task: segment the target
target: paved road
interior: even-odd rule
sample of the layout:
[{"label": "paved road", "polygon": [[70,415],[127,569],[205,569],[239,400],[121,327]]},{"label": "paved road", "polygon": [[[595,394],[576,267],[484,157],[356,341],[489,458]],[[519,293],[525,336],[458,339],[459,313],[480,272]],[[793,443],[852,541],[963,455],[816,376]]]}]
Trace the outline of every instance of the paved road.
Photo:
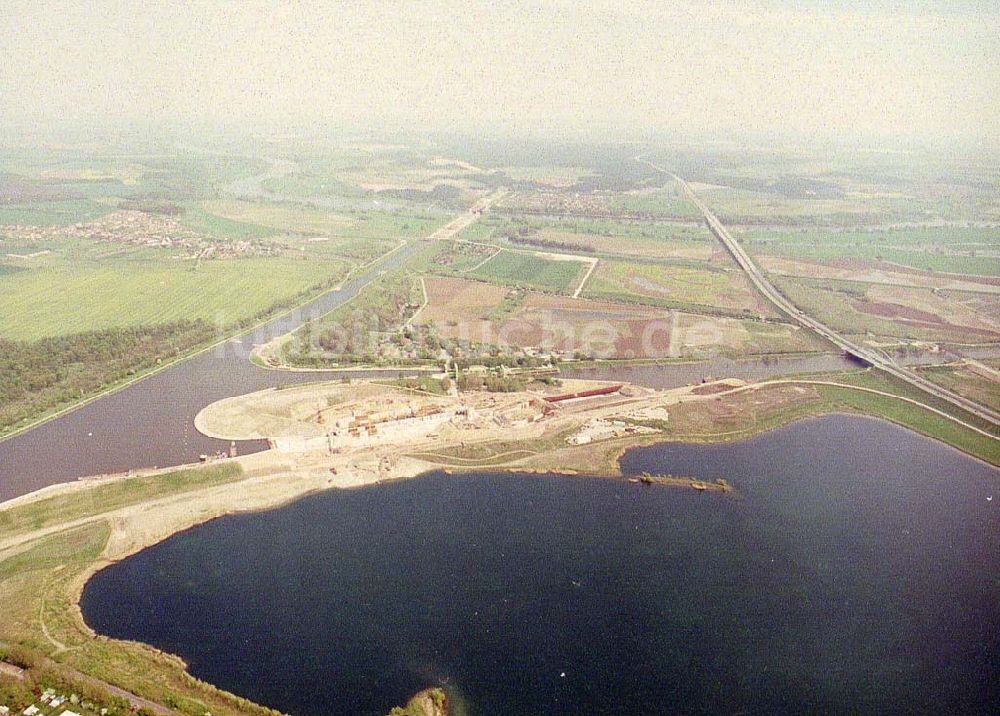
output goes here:
[{"label": "paved road", "polygon": [[991,424],[996,428],[1000,426],[1000,413],[931,382],[913,371],[899,365],[889,356],[881,351],[854,343],[821,322],[807,315],[790,302],[771,282],[705,203],[694,192],[684,180],[666,169],[646,160],[654,169],[672,176],[682,187],[686,195],[702,212],[711,231],[733,257],[760,292],[780,310],[801,325],[817,333],[847,353],[938,398],[946,401]]}]

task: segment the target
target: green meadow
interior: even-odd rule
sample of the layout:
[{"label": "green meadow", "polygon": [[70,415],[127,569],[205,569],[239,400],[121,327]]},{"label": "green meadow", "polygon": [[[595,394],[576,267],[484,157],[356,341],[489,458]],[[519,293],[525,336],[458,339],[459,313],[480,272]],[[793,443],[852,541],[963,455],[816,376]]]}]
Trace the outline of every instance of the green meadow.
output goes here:
[{"label": "green meadow", "polygon": [[99,263],[55,261],[46,266],[0,275],[0,335],[10,340],[28,340],[111,327],[163,323],[179,319],[203,319],[226,324],[253,316],[276,303],[291,299],[313,286],[343,277],[350,266],[342,260],[310,261],[279,257],[255,257],[242,259],[196,262],[164,258],[160,259],[105,261]]},{"label": "green meadow", "polygon": [[517,253],[504,250],[468,275],[507,285],[523,285],[551,291],[565,291],[572,285],[581,272],[583,264],[573,261],[560,261],[544,259],[531,254]]}]

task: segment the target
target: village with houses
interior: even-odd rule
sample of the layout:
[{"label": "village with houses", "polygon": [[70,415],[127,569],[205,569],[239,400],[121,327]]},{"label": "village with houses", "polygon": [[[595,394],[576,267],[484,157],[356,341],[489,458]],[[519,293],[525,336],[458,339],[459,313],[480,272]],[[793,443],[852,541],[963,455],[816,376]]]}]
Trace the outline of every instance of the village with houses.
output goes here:
[{"label": "village with houses", "polygon": [[67,695],[59,693],[54,689],[49,688],[43,691],[38,697],[37,701],[18,712],[12,712],[9,706],[0,704],[0,716],[83,716],[73,709],[77,708],[97,714],[101,716],[106,716],[109,712],[108,708],[99,708],[94,704],[85,701],[75,693]]},{"label": "village with houses", "polygon": [[[49,242],[70,239],[78,239],[177,251],[181,259],[227,259],[278,254],[279,249],[272,245],[242,240],[219,240],[186,226],[171,215],[132,209],[119,209],[92,221],[65,225],[36,225],[14,224],[2,226],[3,235],[14,240],[26,242]],[[8,254],[8,258],[32,258],[32,254]]]}]

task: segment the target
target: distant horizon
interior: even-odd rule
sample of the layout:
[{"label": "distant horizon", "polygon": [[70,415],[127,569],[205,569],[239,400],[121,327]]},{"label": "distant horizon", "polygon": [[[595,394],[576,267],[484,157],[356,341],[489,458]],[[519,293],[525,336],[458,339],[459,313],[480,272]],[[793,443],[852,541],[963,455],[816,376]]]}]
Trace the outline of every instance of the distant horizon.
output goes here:
[{"label": "distant horizon", "polygon": [[193,1],[184,7],[84,1],[53,3],[12,0],[0,8],[0,43],[6,62],[0,65],[0,127],[15,133],[190,131],[323,133],[349,131],[440,133],[579,141],[649,141],[660,137],[753,144],[785,139],[805,144],[1000,149],[1000,100],[993,88],[1000,73],[1000,9],[987,3],[760,0],[746,5],[636,2],[625,7],[603,0],[584,3],[526,1],[499,6],[484,2],[230,3]]},{"label": "distant horizon", "polygon": [[0,148],[74,146],[95,143],[117,145],[168,142],[231,142],[360,141],[405,142],[421,139],[453,142],[512,143],[542,143],[554,146],[635,146],[679,150],[687,148],[697,151],[803,151],[828,154],[850,151],[869,153],[929,154],[936,156],[969,156],[988,161],[1000,161],[1000,136],[955,138],[903,136],[880,136],[786,131],[773,133],[728,131],[694,133],[675,130],[650,130],[646,132],[621,132],[610,126],[587,134],[572,130],[522,131],[478,130],[474,128],[448,130],[414,127],[404,128],[376,128],[357,125],[310,125],[259,123],[236,124],[167,122],[153,123],[120,122],[96,123],[77,122],[43,126],[0,121]]}]

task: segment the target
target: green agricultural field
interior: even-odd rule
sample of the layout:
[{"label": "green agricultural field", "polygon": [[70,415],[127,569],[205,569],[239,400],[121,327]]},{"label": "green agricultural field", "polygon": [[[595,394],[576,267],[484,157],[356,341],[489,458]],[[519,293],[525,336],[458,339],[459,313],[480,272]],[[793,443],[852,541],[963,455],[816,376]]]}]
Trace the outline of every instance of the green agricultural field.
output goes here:
[{"label": "green agricultural field", "polygon": [[351,214],[356,219],[353,233],[343,234],[355,238],[370,238],[396,240],[407,238],[424,238],[455,217],[451,214],[418,214],[406,212],[386,212],[368,211]]},{"label": "green agricultural field", "polygon": [[886,224],[894,222],[926,220],[925,205],[908,197],[884,196],[857,196],[800,198],[787,196],[777,192],[762,192],[726,187],[698,190],[699,197],[705,201],[724,223],[736,223],[780,225],[811,223],[824,226],[856,226],[864,224]]},{"label": "green agricultural field", "polygon": [[574,261],[561,261],[544,259],[533,255],[504,250],[469,275],[505,285],[516,285],[533,287],[556,292],[565,291],[575,283],[584,267],[582,263]]},{"label": "green agricultural field", "polygon": [[504,222],[487,216],[471,224],[458,233],[456,237],[465,241],[484,242],[489,242],[495,240],[499,234],[498,229]]},{"label": "green agricultural field", "polygon": [[150,174],[163,184],[166,191],[170,192],[179,190],[201,194],[215,187],[223,186],[236,180],[257,175],[265,171],[269,165],[265,160],[243,156],[222,156],[218,154],[192,153],[185,153],[167,156],[142,158],[142,165],[149,170]]},{"label": "green agricultural field", "polygon": [[85,199],[73,200],[0,205],[0,237],[4,236],[2,225],[9,224],[44,226],[64,225],[92,221],[112,211],[114,207]]},{"label": "green agricultural field", "polygon": [[297,174],[293,175],[266,179],[263,184],[264,188],[279,195],[314,197],[329,197],[334,196],[355,198],[365,196],[368,192],[359,186],[353,185],[330,176],[307,174]]},{"label": "green agricultural field", "polygon": [[696,223],[621,221],[579,218],[556,219],[518,216],[500,219],[488,217],[468,227],[460,235],[464,240],[492,243],[503,245],[506,241],[525,249],[549,250],[587,255],[707,260],[719,249],[718,244],[703,225]]},{"label": "green agricultural field", "polygon": [[229,240],[251,240],[268,238],[275,235],[279,232],[272,228],[245,221],[234,220],[207,211],[201,206],[197,204],[186,204],[184,213],[178,217],[179,222],[194,230],[218,239]]},{"label": "green agricultural field", "polygon": [[742,239],[750,252],[827,261],[842,258],[851,258],[872,261],[888,261],[924,270],[976,275],[1000,276],[1000,259],[990,255],[1000,243],[1000,231],[980,228],[937,228],[933,229],[905,229],[883,232],[791,232],[752,230],[744,231]]},{"label": "green agricultural field", "polygon": [[867,245],[888,246],[900,248],[919,246],[927,247],[948,245],[948,249],[974,250],[978,248],[996,248],[1000,241],[1000,229],[981,227],[951,227],[919,227],[872,231],[788,230],[746,229],[741,232],[745,241],[756,243],[831,245]]},{"label": "green agricultural field", "polygon": [[363,238],[359,239],[292,236],[285,236],[273,242],[302,257],[312,259],[344,259],[361,264],[369,262],[383,255],[398,246],[398,242],[387,239]]},{"label": "green agricultural field", "polygon": [[386,252],[403,239],[425,237],[447,221],[448,216],[382,212],[375,211],[338,213],[298,205],[228,200],[215,200],[187,207],[180,221],[191,228],[221,239],[270,240],[311,255],[335,256],[368,261]]},{"label": "green agricultural field", "polygon": [[229,200],[215,200],[202,203],[200,209],[215,220],[265,228],[271,236],[277,234],[292,235],[302,238],[325,238],[337,241],[313,243],[339,243],[346,246],[350,240],[363,240],[369,244],[373,241],[387,249],[402,239],[426,237],[452,217],[446,216],[399,212],[355,211],[337,212],[294,204]]},{"label": "green agricultural field", "polygon": [[679,307],[700,306],[724,308],[735,312],[758,309],[760,301],[744,284],[740,276],[710,265],[680,265],[618,261],[601,261],[585,287],[584,297],[608,300],[623,300],[654,305],[675,305]]},{"label": "green agricultural field", "polygon": [[202,207],[209,213],[234,221],[258,225],[282,231],[310,234],[320,236],[340,235],[356,223],[356,218],[348,214],[341,214],[312,207],[281,203],[261,202],[233,200],[214,200],[202,203]]},{"label": "green agricultural field", "polygon": [[[204,210],[220,220],[267,227],[272,235],[270,241],[309,258],[345,258],[365,263],[391,250],[397,243],[390,235],[422,231],[429,222],[417,220],[411,223],[404,221],[393,223],[379,218],[374,221],[368,216],[345,215],[297,205],[227,200],[217,200],[203,203]],[[387,233],[386,237],[365,236],[381,230]]]},{"label": "green agricultural field", "polygon": [[621,213],[638,214],[659,217],[668,217],[697,219],[701,217],[701,213],[695,205],[680,195],[678,190],[673,188],[663,190],[620,195],[610,200],[609,204],[614,211]]},{"label": "green agricultural field", "polygon": [[[0,276],[0,334],[9,339],[27,340],[109,327],[160,323],[185,318],[228,323],[250,317],[281,301],[289,300],[311,287],[344,276],[349,266],[341,260],[311,261],[275,257],[204,261],[195,270],[195,262],[150,257],[145,259],[105,260],[100,262],[54,261],[43,267]],[[132,250],[130,256],[145,255]]]},{"label": "green agricultural field", "polygon": [[58,185],[72,196],[82,196],[95,200],[109,200],[153,193],[164,190],[158,182],[145,179],[127,183],[116,179],[110,180],[84,181],[77,181],[62,183]]}]

